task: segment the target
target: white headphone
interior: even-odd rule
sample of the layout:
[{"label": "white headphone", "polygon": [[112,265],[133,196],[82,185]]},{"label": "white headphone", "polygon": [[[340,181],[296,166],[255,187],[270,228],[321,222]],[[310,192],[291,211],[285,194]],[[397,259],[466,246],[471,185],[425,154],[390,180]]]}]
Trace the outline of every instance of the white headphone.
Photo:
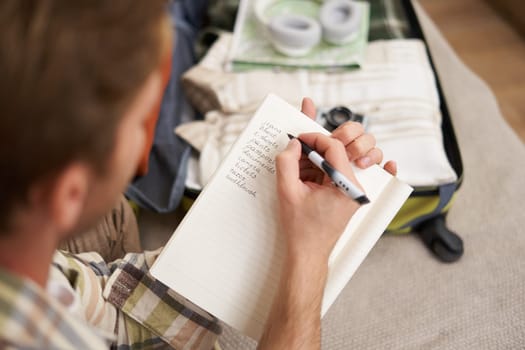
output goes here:
[{"label": "white headphone", "polygon": [[275,49],[285,55],[295,57],[302,56],[306,54],[321,41],[321,35],[325,41],[335,45],[343,45],[351,41],[357,36],[361,22],[362,12],[362,8],[359,3],[352,0],[331,0],[323,1],[317,21],[310,17],[297,14],[283,14],[268,18],[264,12],[271,5],[280,0],[255,0],[254,8],[254,12],[257,19],[264,27],[271,42]]}]

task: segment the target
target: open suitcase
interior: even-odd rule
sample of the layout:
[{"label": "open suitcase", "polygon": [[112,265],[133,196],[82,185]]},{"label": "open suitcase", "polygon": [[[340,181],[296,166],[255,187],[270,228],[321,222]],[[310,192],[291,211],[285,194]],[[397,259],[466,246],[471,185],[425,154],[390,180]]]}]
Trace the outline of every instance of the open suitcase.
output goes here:
[{"label": "open suitcase", "polygon": [[[452,123],[436,69],[433,64],[431,53],[426,46],[427,53],[435,78],[440,100],[440,106],[442,117],[442,132],[445,152],[449,162],[457,176],[457,181],[438,186],[414,187],[414,191],[388,227],[386,232],[395,234],[414,233],[420,236],[423,242],[438,259],[445,262],[452,262],[457,260],[463,255],[463,242],[459,236],[446,227],[446,215],[454,200],[455,193],[460,187],[463,176],[463,168],[459,149]],[[369,40],[401,38],[416,38],[426,42],[411,0],[369,0],[372,12],[376,11],[391,12],[381,14],[386,20],[391,19],[393,23],[400,23],[398,30],[388,31],[384,30],[385,25],[380,25],[380,30],[374,30],[371,22]],[[188,208],[201,191],[186,188],[182,204],[184,208]],[[232,29],[225,25],[225,29]]]},{"label": "open suitcase", "polygon": [[[439,77],[433,63],[431,54],[427,46],[427,51],[434,73],[441,103],[443,143],[447,157],[458,178],[456,182],[434,187],[415,187],[412,194],[388,227],[388,232],[397,233],[403,233],[414,232],[420,236],[424,243],[433,253],[436,257],[445,262],[454,262],[463,255],[463,242],[459,236],[447,228],[445,221],[446,214],[453,203],[455,194],[461,184],[463,176],[463,168],[459,149],[453,126],[442,89],[439,81]],[[426,43],[425,38],[418,20],[411,0],[399,0],[409,25],[408,32],[408,37],[421,39]]]}]

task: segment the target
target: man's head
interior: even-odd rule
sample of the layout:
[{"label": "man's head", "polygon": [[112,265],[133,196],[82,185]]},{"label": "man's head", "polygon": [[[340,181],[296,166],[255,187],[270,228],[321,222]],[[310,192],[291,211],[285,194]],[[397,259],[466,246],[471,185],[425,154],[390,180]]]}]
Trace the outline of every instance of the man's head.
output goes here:
[{"label": "man's head", "polygon": [[154,102],[160,97],[161,83],[157,69],[161,58],[167,25],[163,0],[134,1],[114,0],[1,0],[0,5],[0,105],[2,115],[0,119],[0,232],[15,231],[31,217],[39,216],[43,221],[50,219],[59,230],[67,231],[88,223],[110,207],[134,173],[144,145],[143,123]]}]

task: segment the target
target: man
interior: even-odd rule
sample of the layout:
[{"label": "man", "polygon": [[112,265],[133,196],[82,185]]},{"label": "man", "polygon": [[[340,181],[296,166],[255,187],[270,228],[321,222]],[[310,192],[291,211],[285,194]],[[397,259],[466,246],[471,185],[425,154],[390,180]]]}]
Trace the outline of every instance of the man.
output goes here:
[{"label": "man", "polygon": [[[136,171],[145,145],[147,115],[161,97],[161,59],[169,34],[169,24],[164,9],[164,1],[82,0],[5,0],[0,3],[0,102],[3,114],[0,123],[0,348],[99,349],[109,347],[158,348],[162,347],[211,349],[220,330],[216,319],[156,281],[146,273],[159,252],[131,253],[114,262],[104,262],[98,253],[72,254],[56,250],[60,242],[91,226],[112,207]],[[281,230],[287,241],[287,260],[281,286],[260,347],[267,349],[318,348],[320,343],[320,307],[329,254],[345,224],[358,207],[355,203],[336,190],[324,176],[303,158],[296,140],[277,159],[277,173],[281,210]],[[316,149],[355,182],[349,160],[362,167],[381,162],[382,156],[373,137],[356,124],[346,124],[329,137],[317,134],[301,135],[301,139]],[[311,100],[304,100],[303,111],[309,116],[315,113]],[[395,173],[394,165],[387,162],[387,168]]]}]

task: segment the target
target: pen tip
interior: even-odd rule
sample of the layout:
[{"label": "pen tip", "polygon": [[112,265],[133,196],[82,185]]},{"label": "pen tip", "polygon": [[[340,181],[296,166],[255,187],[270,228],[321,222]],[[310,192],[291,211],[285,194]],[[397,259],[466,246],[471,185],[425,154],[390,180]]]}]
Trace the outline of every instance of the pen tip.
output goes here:
[{"label": "pen tip", "polygon": [[288,133],[287,134],[289,138],[289,139],[293,139],[296,137]]},{"label": "pen tip", "polygon": [[362,195],[364,196],[361,196],[355,199],[355,201],[356,201],[361,205],[367,204],[371,202],[370,201],[366,195]]}]

